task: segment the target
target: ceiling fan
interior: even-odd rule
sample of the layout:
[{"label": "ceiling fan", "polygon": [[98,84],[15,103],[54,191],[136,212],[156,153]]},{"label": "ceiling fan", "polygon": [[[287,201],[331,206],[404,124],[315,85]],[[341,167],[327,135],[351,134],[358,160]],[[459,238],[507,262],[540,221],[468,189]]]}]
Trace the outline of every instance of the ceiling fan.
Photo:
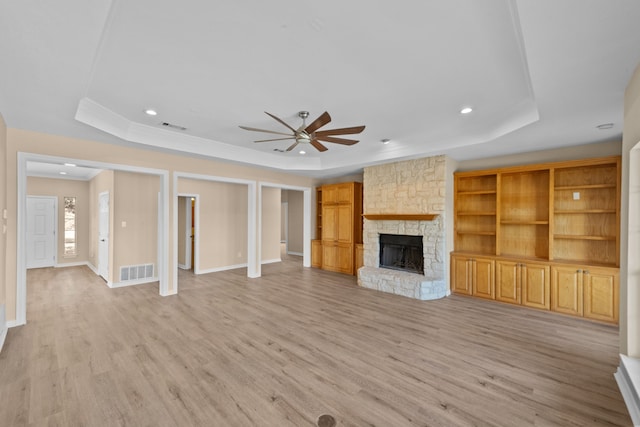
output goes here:
[{"label": "ceiling fan", "polygon": [[270,113],[266,112],[265,113],[289,129],[293,133],[287,133],[255,128],[244,126],[238,126],[246,130],[288,136],[281,138],[259,140],[253,141],[257,143],[292,139],[296,141],[285,150],[291,152],[299,143],[308,143],[321,152],[326,151],[328,148],[319,142],[321,141],[346,145],[353,145],[359,142],[358,140],[347,139],[333,136],[335,135],[354,134],[362,133],[366,126],[359,126],[326,130],[323,131],[317,130],[331,121],[330,115],[326,111],[307,126],[306,121],[309,115],[309,111],[301,111],[297,114],[303,121],[302,125],[297,129],[295,129],[281,119]]}]

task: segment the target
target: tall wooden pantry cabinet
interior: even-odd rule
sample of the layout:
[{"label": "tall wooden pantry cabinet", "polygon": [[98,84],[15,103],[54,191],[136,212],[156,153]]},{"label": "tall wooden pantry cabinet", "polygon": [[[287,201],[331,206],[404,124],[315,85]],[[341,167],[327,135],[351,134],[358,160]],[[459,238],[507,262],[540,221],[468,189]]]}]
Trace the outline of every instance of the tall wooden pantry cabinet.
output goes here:
[{"label": "tall wooden pantry cabinet", "polygon": [[356,244],[362,243],[362,184],[354,182],[324,185],[316,192],[317,199],[316,206],[316,240],[312,241],[312,266],[347,274],[355,275],[355,260]]},{"label": "tall wooden pantry cabinet", "polygon": [[620,202],[620,156],[530,165],[479,171],[455,173],[454,225],[455,239],[451,262],[451,288],[453,292],[568,314],[611,323],[618,323],[619,312]]}]

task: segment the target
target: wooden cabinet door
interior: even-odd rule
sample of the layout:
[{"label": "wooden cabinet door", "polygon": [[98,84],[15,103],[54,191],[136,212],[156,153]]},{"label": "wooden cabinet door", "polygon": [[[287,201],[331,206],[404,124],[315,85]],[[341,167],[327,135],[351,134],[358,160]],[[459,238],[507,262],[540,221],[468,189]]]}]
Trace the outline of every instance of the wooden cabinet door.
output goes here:
[{"label": "wooden cabinet door", "polygon": [[336,244],[336,254],[337,258],[336,267],[336,271],[347,274],[353,274],[354,256],[354,250],[353,245]]},{"label": "wooden cabinet door", "polygon": [[496,272],[495,299],[499,301],[517,304],[521,303],[520,287],[521,283],[520,264],[512,261],[497,261]]},{"label": "wooden cabinet door", "polygon": [[336,198],[336,202],[338,203],[351,204],[353,199],[353,184],[347,183],[349,184],[338,184],[336,191],[337,193]]},{"label": "wooden cabinet door", "polygon": [[334,242],[338,240],[337,225],[337,212],[338,206],[334,205],[330,206],[323,206],[323,223],[322,240],[326,242]]},{"label": "wooden cabinet door", "polygon": [[331,243],[323,242],[322,247],[322,268],[327,270],[334,271],[338,271],[338,264],[337,249],[335,244]]},{"label": "wooden cabinet door", "polygon": [[353,243],[353,230],[352,209],[350,205],[339,205],[335,207],[336,227],[336,240],[340,243]]},{"label": "wooden cabinet door", "polygon": [[466,257],[460,256],[452,256],[451,261],[451,282],[452,292],[467,295],[472,295],[472,261]]},{"label": "wooden cabinet door", "polygon": [[478,258],[473,260],[472,269],[473,267],[472,282],[472,292],[474,296],[490,299],[495,299],[495,280],[494,276],[495,268],[495,262],[491,259]]},{"label": "wooden cabinet door", "polygon": [[611,322],[617,323],[619,315],[619,272],[606,269],[590,268],[583,273],[584,298],[584,317]]},{"label": "wooden cabinet door", "polygon": [[326,204],[337,203],[338,199],[338,185],[326,185],[322,187],[322,201],[323,205]]},{"label": "wooden cabinet door", "polygon": [[322,268],[322,242],[319,240],[311,240],[311,266],[317,268]]},{"label": "wooden cabinet door", "polygon": [[581,269],[574,267],[553,266],[551,270],[552,275],[551,282],[551,308],[553,311],[575,315],[582,316],[583,312],[583,275]]},{"label": "wooden cabinet door", "polygon": [[521,265],[521,274],[522,304],[526,306],[549,310],[550,308],[550,269],[549,265],[528,263]]}]

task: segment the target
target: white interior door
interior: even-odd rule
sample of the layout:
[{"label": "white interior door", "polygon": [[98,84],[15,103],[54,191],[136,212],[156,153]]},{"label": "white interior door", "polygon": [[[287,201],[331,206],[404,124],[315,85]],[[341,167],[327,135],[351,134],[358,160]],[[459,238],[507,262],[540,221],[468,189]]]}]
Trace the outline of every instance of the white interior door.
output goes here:
[{"label": "white interior door", "polygon": [[98,243],[98,272],[101,277],[108,282],[109,278],[108,265],[109,267],[109,218],[110,214],[109,201],[109,192],[104,192],[99,194],[99,220]]},{"label": "white interior door", "polygon": [[27,225],[26,229],[27,237],[26,247],[27,251],[27,268],[38,268],[55,266],[57,253],[56,236],[57,214],[57,197],[44,197],[28,196],[26,209],[27,217]]}]

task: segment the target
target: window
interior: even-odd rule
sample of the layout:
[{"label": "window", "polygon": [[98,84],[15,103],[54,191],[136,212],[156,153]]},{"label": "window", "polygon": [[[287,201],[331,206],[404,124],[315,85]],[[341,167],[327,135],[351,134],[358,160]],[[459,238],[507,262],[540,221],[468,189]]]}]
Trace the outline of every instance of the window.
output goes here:
[{"label": "window", "polygon": [[77,255],[76,234],[76,197],[64,197],[64,257],[74,257]]}]

